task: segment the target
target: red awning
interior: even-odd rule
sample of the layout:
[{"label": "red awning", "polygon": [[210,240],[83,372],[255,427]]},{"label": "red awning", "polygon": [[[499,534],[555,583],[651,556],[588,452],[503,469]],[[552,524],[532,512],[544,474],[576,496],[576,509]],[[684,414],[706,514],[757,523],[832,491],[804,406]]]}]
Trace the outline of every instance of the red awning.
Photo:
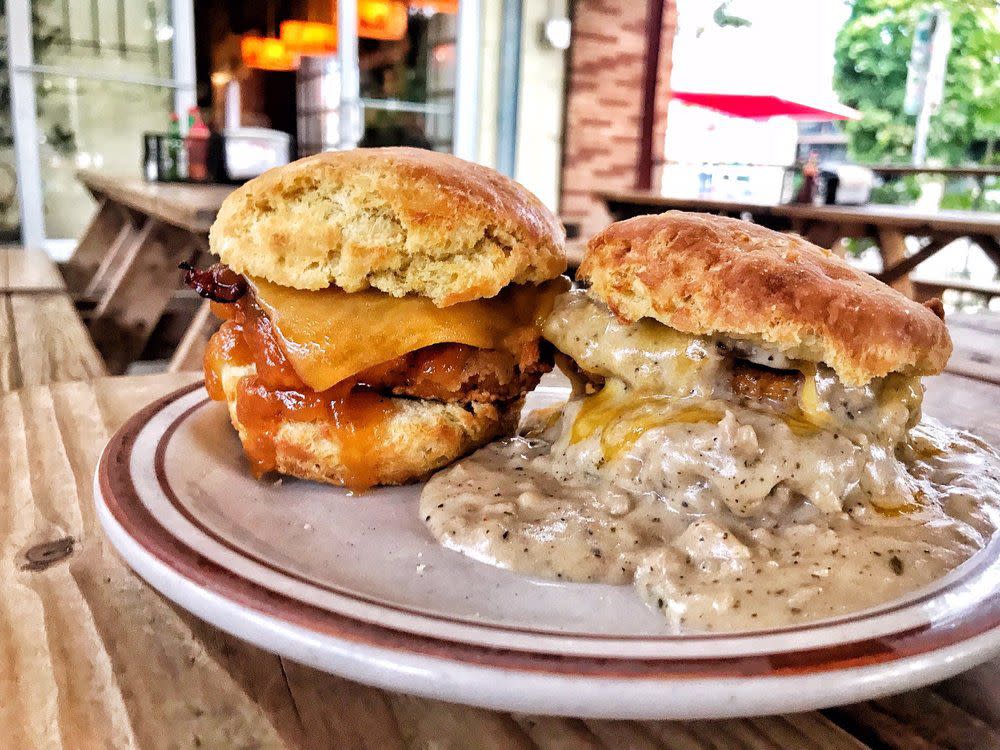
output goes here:
[{"label": "red awning", "polygon": [[785,116],[800,120],[860,120],[861,114],[856,110],[838,103],[830,103],[818,105],[772,95],[731,94],[700,92],[673,91],[670,97],[683,102],[712,109],[730,115],[752,119],[765,119],[777,116]]}]

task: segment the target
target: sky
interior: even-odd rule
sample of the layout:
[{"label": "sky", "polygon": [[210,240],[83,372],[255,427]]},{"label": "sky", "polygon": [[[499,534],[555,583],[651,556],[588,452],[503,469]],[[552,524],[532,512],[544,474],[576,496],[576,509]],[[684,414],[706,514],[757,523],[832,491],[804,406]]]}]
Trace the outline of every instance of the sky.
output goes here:
[{"label": "sky", "polygon": [[[726,12],[750,20],[750,27],[720,27],[712,18],[721,0],[678,0],[678,26],[674,41],[671,86],[673,90],[708,91],[723,93],[773,94],[821,106],[837,100],[832,88],[835,38],[850,12],[845,0],[732,0]],[[664,169],[662,189],[668,194],[697,195],[707,188],[698,175],[706,170],[690,166],[703,163],[726,164],[789,165],[794,162],[798,130],[795,122],[786,118],[755,121],[726,116],[707,109],[671,102],[667,122],[665,158],[676,165]],[[717,174],[710,190],[719,197],[777,201],[781,196],[785,171],[762,166],[740,174]]]},{"label": "sky", "polygon": [[673,49],[672,87],[677,90],[734,91],[745,93],[771,93],[807,97],[811,100],[827,101],[835,98],[832,88],[833,58],[835,37],[850,13],[845,0],[731,0],[727,13],[751,20],[750,27],[720,27],[711,19],[721,0],[678,0],[678,27]]}]

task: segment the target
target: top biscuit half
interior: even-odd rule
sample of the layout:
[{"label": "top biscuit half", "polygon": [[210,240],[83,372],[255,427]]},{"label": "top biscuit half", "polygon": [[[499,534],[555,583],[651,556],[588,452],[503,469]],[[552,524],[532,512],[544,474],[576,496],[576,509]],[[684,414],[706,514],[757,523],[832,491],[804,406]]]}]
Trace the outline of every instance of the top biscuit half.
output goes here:
[{"label": "top biscuit half", "polygon": [[629,322],[648,317],[691,335],[725,335],[775,349],[789,358],[828,364],[846,385],[860,385],[893,372],[915,375],[936,374],[944,368],[952,349],[939,300],[921,305],[845,262],[842,258],[795,235],[786,235],[747,222],[703,214],[672,211],[663,214],[637,217],[611,225],[591,239],[577,277],[590,281],[590,294],[606,304],[620,318]]},{"label": "top biscuit half", "polygon": [[438,307],[493,296],[509,283],[540,283],[565,271],[564,230],[557,218],[526,188],[492,170],[445,154],[410,148],[380,148],[322,153],[270,171],[246,183],[225,200],[210,234],[210,249],[234,270],[287,287],[311,290],[336,286],[351,292],[373,287],[394,296],[414,294],[430,297]]}]

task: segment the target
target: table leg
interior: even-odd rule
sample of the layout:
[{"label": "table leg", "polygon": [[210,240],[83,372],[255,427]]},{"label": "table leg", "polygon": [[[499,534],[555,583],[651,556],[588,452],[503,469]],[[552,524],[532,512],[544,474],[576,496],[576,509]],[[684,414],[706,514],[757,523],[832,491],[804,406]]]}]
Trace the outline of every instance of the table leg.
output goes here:
[{"label": "table leg", "polygon": [[841,227],[837,224],[825,222],[809,222],[801,228],[800,232],[805,239],[819,246],[833,251],[841,255],[844,254],[838,243],[845,234]]},{"label": "table leg", "polygon": [[131,223],[126,211],[118,204],[105,197],[100,199],[98,208],[80,239],[72,255],[62,268],[69,292],[74,293],[82,292],[88,285],[112,247],[117,241],[121,234],[129,230]]},{"label": "table leg", "polygon": [[139,356],[153,328],[159,320],[181,279],[177,266],[180,261],[187,259],[199,244],[197,238],[185,230],[148,218],[142,229],[122,252],[121,262],[112,272],[90,322],[91,333],[112,374],[120,374]]},{"label": "table leg", "polygon": [[206,300],[199,308],[172,357],[168,368],[168,372],[179,372],[201,369],[205,351],[208,340],[219,327],[219,321],[211,312],[210,303]]},{"label": "table leg", "polygon": [[[896,229],[882,227],[878,229],[878,241],[880,253],[883,261],[883,269],[889,269],[906,259],[905,235]],[[891,286],[912,299],[914,296],[914,289],[910,277],[906,275],[891,282]]]},{"label": "table leg", "polygon": [[101,299],[111,279],[128,256],[143,228],[143,221],[141,216],[134,215],[130,210],[122,208],[122,212],[126,219],[125,223],[111,244],[105,248],[103,255],[97,268],[91,275],[83,291],[82,297],[95,302]]},{"label": "table leg", "polygon": [[997,268],[1000,273],[1000,240],[996,237],[988,235],[973,235],[970,239],[980,247]]},{"label": "table leg", "polygon": [[876,276],[881,281],[888,284],[892,284],[898,280],[907,276],[917,266],[942,250],[959,237],[955,235],[940,235],[929,237],[927,242],[915,253],[890,267],[884,267],[882,272]]}]

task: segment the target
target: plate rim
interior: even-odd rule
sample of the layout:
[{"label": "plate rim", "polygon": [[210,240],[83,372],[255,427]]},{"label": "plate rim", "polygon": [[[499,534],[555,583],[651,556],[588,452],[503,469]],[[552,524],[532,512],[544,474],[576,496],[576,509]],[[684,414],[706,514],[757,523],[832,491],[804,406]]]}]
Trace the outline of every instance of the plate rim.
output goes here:
[{"label": "plate rim", "polygon": [[994,631],[955,644],[939,652],[903,659],[888,666],[878,664],[846,669],[832,675],[817,674],[748,679],[738,675],[725,678],[692,677],[681,682],[670,679],[624,679],[614,676],[568,675],[500,669],[476,663],[452,662],[420,654],[388,652],[370,644],[352,644],[323,635],[246,607],[177,574],[119,525],[102,497],[99,478],[95,473],[94,492],[97,515],[114,547],[149,585],[196,616],[245,641],[298,662],[380,688],[496,710],[603,719],[721,719],[812,710],[914,688],[953,675],[977,664],[985,651],[1000,651],[1000,633]]},{"label": "plate rim", "polygon": [[[731,646],[742,641],[776,638],[827,631],[853,626],[855,630],[867,621],[891,619],[893,615],[907,610],[910,620],[928,614],[920,608],[967,583],[996,563],[996,556],[976,554],[946,576],[901,598],[835,617],[789,626],[746,631],[643,635],[612,635],[590,632],[561,633],[555,629],[533,628],[450,616],[372,597],[358,591],[323,582],[264,558],[251,550],[238,546],[194,513],[181,499],[167,475],[166,456],[173,434],[194,414],[212,401],[207,396],[196,401],[188,397],[198,389],[194,388],[167,403],[155,415],[158,419],[163,410],[182,400],[192,400],[191,404],[171,416],[162,432],[154,432],[152,480],[168,504],[192,529],[241,560],[296,583],[352,602],[424,621],[409,627],[387,624],[389,628],[419,634],[435,624],[482,632],[510,634],[552,640],[569,639],[578,641],[629,643],[641,648],[649,645],[672,646],[710,641]],[[860,636],[849,633],[837,633],[842,642],[851,642],[900,633],[907,629],[906,623],[890,623],[886,628]],[[222,567],[271,591],[282,590],[234,570],[221,561],[216,560]],[[949,618],[923,619],[909,627],[932,623],[939,625],[960,615],[960,609]],[[470,635],[456,635],[454,631],[441,640],[477,643]],[[546,648],[537,643],[533,645],[509,646],[517,650],[536,652]],[[363,617],[358,613],[344,613],[350,617],[372,623],[379,620]],[[138,491],[133,480],[130,493],[149,508],[149,503],[138,498]],[[178,536],[165,522],[156,521],[169,535]],[[1000,551],[1000,535],[989,543]],[[309,600],[292,593],[291,598],[310,604]],[[562,649],[552,645],[547,648],[553,653],[562,653]],[[619,654],[600,654],[612,658],[624,658]],[[777,648],[776,651],[792,651],[796,648]],[[148,422],[140,431],[140,435],[148,429]]]},{"label": "plate rim", "polygon": [[[871,665],[884,664],[935,653],[993,631],[1000,642],[1000,601],[990,607],[978,606],[957,623],[931,623],[893,635],[887,643],[885,637],[821,648],[751,656],[699,657],[639,657],[621,658],[539,653],[489,647],[403,631],[332,612],[269,589],[252,580],[241,577],[193,550],[163,527],[140,502],[122,503],[122,474],[131,482],[130,460],[135,438],[149,420],[167,405],[203,386],[199,381],[165,395],[138,411],[115,433],[102,454],[95,476],[95,497],[127,535],[181,577],[236,603],[270,616],[349,641],[441,658],[460,663],[473,663],[491,668],[550,674],[664,680],[689,679],[693,677],[742,678],[819,674]],[[307,622],[296,617],[296,610],[306,610],[315,617]],[[256,600],[241,592],[239,582],[255,591]],[[258,607],[263,596],[269,607]]]},{"label": "plate rim", "polygon": [[[174,486],[166,475],[166,452],[174,432],[194,413],[213,401],[207,396],[188,407],[171,421],[158,439],[153,453],[154,473],[160,490],[174,509],[194,528],[234,554],[276,573],[328,593],[405,614],[439,621],[443,623],[477,627],[519,634],[553,636],[555,631],[495,623],[480,623],[473,620],[449,617],[377,599],[361,593],[315,580],[304,574],[288,569],[234,544],[195,515],[180,499]],[[797,634],[861,622],[876,617],[886,616],[933,600],[950,588],[974,578],[992,563],[988,557],[980,560],[978,552],[945,576],[902,597],[871,607],[828,618],[785,626],[779,626],[749,631],[694,632],[681,634],[631,635],[619,637],[630,642],[668,642],[721,641],[746,638]],[[583,640],[617,638],[605,634],[572,632],[569,637]]]}]

